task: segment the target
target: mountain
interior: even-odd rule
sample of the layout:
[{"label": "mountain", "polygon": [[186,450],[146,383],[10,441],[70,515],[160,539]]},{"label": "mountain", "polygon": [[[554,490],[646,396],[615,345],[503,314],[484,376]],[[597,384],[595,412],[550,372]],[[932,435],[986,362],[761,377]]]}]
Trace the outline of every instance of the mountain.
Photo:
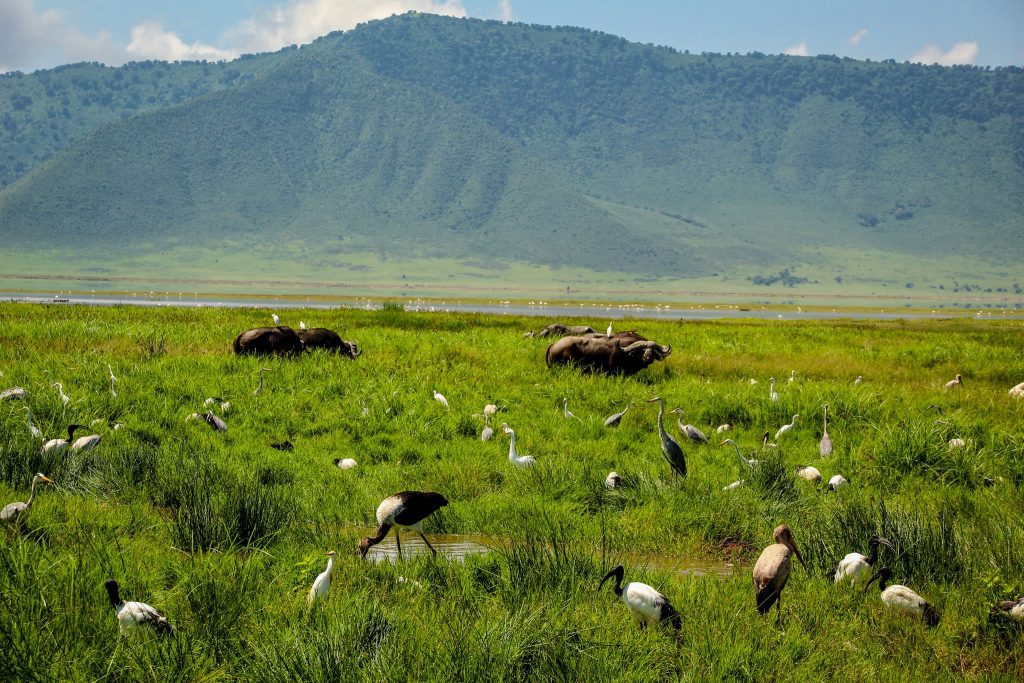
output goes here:
[{"label": "mountain", "polygon": [[[866,62],[830,57],[687,54],[585,30],[447,18],[411,13],[326,36],[309,45],[223,64],[137,64],[111,70],[91,64],[0,79],[0,181],[0,239],[14,251],[72,249],[116,256],[197,246],[213,254],[276,243],[284,260],[313,247],[320,256],[377,253],[391,258],[466,259],[495,264],[513,262],[680,279],[730,275],[762,283],[787,280],[789,269],[833,267],[847,277],[876,277],[869,265],[852,265],[874,253],[938,264],[945,277],[958,277],[968,261],[1011,273],[1024,255],[1024,71]],[[89,88],[66,87],[80,71],[89,74]],[[902,272],[879,276],[902,282]]]}]

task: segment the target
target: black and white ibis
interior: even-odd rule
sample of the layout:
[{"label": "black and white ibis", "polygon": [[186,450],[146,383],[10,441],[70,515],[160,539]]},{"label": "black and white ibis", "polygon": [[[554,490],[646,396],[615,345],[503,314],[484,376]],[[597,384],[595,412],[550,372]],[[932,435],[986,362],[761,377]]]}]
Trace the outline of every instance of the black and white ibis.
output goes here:
[{"label": "black and white ibis", "polygon": [[422,527],[423,521],[440,508],[449,504],[443,495],[433,492],[403,491],[384,499],[375,511],[378,528],[374,536],[362,538],[358,545],[361,556],[364,558],[371,547],[383,541],[392,527],[394,527],[398,554],[401,558],[400,531],[404,529],[417,532],[435,556],[436,551],[423,534]]},{"label": "black and white ibis", "polygon": [[892,571],[887,567],[882,567],[868,582],[864,589],[865,593],[872,583],[877,580],[881,591],[881,598],[884,604],[907,614],[921,618],[928,627],[936,627],[940,620],[940,615],[936,608],[915,592],[904,585],[894,584],[887,587],[886,584],[892,575]]},{"label": "black and white ibis", "polygon": [[615,593],[628,608],[638,622],[641,629],[661,623],[666,622],[676,629],[681,629],[682,625],[680,613],[668,602],[664,595],[651,586],[641,582],[630,582],[623,586],[624,569],[622,565],[616,565],[606,574],[599,585],[599,591],[608,579],[614,577],[615,581],[613,588]]},{"label": "black and white ibis", "polygon": [[124,601],[120,598],[118,581],[109,578],[104,584],[112,605],[115,610],[121,633],[126,634],[133,632],[141,628],[148,628],[160,635],[169,635],[173,633],[174,629],[167,619],[151,606],[145,603],[133,601]]},{"label": "black and white ibis", "polygon": [[72,442],[74,432],[78,429],[84,429],[85,425],[76,424],[72,424],[67,427],[68,433],[67,439],[52,439],[45,442],[42,448],[43,453],[61,454]]},{"label": "black and white ibis", "polygon": [[832,580],[837,583],[842,581],[849,580],[855,585],[865,582],[871,577],[874,566],[878,559],[879,545],[884,545],[889,548],[893,548],[891,542],[881,536],[873,535],[869,541],[869,555],[864,555],[856,552],[847,554],[840,562],[832,574]]}]

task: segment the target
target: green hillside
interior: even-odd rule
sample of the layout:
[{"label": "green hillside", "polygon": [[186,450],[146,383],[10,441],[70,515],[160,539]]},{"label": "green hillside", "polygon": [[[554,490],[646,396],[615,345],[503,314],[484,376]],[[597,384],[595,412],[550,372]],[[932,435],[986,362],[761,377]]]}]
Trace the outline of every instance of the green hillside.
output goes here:
[{"label": "green hillside", "polygon": [[[716,277],[769,283],[785,268],[808,276],[808,286],[879,278],[903,284],[905,272],[873,273],[862,265],[868,254],[885,254],[890,263],[923,263],[936,282],[977,279],[1011,287],[1024,249],[1024,72],[1019,69],[948,68],[818,57],[690,55],[589,31],[407,14],[325,37],[308,46],[222,64],[133,65],[116,70],[84,65],[102,96],[68,102],[69,117],[51,115],[62,92],[46,83],[70,81],[68,69],[0,79],[0,120],[19,116],[18,135],[1,137],[5,173],[21,176],[0,191],[0,239],[20,254],[72,248],[69,267],[88,254],[102,253],[112,274],[119,258],[197,248],[222,255],[272,243],[279,263],[318,257],[317,278],[344,280],[345,258],[364,253],[392,259],[465,259],[494,267],[513,262],[679,280]],[[12,84],[37,94],[16,112]],[[36,134],[49,120],[55,128],[49,138]],[[197,276],[212,264],[196,262]]]}]

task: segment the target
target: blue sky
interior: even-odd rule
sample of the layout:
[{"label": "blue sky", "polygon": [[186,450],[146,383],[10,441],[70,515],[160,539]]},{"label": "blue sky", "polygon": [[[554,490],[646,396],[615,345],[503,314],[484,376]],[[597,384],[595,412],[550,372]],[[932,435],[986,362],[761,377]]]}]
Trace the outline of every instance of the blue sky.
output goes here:
[{"label": "blue sky", "polygon": [[693,51],[786,53],[799,55],[834,54],[861,59],[909,61],[946,64],[1024,65],[1024,0],[523,0],[173,0],[0,0],[0,71],[29,71],[75,61],[98,61],[112,65],[142,59],[228,59],[242,53],[272,50],[294,43],[304,43],[331,30],[348,29],[362,21],[412,9],[461,16],[591,28],[638,41]]}]

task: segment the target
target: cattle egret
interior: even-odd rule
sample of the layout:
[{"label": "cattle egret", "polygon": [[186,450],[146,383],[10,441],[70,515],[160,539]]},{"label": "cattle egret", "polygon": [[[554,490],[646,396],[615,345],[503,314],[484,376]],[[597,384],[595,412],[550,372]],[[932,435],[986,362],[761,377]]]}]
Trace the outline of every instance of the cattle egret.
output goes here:
[{"label": "cattle egret", "polygon": [[791,373],[787,380],[788,383],[791,383],[795,381],[795,370],[791,370]]},{"label": "cattle egret", "polygon": [[[697,428],[690,424],[684,424],[681,420],[677,420],[677,427],[690,441],[698,445],[708,444],[708,438]],[[672,414],[684,415],[684,411],[677,407],[668,412]]]},{"label": "cattle egret", "polygon": [[32,413],[28,405],[24,406],[26,414],[26,422],[30,432],[33,437],[39,439],[43,439],[43,434],[34,423]]},{"label": "cattle egret", "polygon": [[30,495],[27,501],[23,502],[13,502],[3,507],[0,511],[0,522],[7,523],[17,523],[26,515],[33,502],[36,486],[40,482],[52,484],[51,480],[41,473],[37,473],[33,478],[31,482]]},{"label": "cattle egret", "polygon": [[720,443],[719,446],[730,444],[734,447],[737,455],[742,463],[748,467],[753,468],[759,464],[759,460],[746,458],[741,452],[737,444],[731,439],[726,439]]},{"label": "cattle egret", "polygon": [[796,467],[795,472],[797,476],[809,482],[817,484],[821,482],[822,476],[819,470],[812,466],[806,466],[800,465]]},{"label": "cattle egret", "polygon": [[687,477],[687,470],[685,456],[680,446],[666,431],[663,425],[664,403],[663,399],[658,396],[647,401],[648,403],[655,402],[659,403],[659,410],[657,422],[663,455],[673,471],[675,477]]},{"label": "cattle egret", "polygon": [[42,451],[44,453],[52,452],[58,454],[64,451],[72,441],[74,432],[78,429],[84,429],[85,425],[73,424],[68,426],[68,435],[67,439],[52,439],[43,444]]},{"label": "cattle egret", "polygon": [[328,559],[327,566],[324,572],[320,573],[316,578],[309,592],[307,599],[307,604],[311,605],[318,601],[326,600],[329,592],[334,566],[335,551],[330,551],[325,555]]},{"label": "cattle egret", "polygon": [[758,384],[758,382],[755,378],[751,378],[748,380],[750,385],[754,385]]},{"label": "cattle egret", "polygon": [[874,566],[878,559],[879,545],[884,545],[892,549],[892,544],[885,538],[875,535],[869,541],[869,550],[870,554],[866,556],[855,552],[847,554],[839,563],[831,575],[832,581],[837,583],[842,581],[849,580],[855,585],[863,583],[871,577]]},{"label": "cattle egret", "polygon": [[110,380],[110,389],[112,397],[116,398],[117,394],[115,389],[115,385],[117,381],[117,379],[112,371],[111,365],[107,363]]},{"label": "cattle egret", "polygon": [[1024,382],[1023,382],[1009,389],[1009,395],[1015,397],[1024,397]]},{"label": "cattle egret", "polygon": [[491,439],[493,435],[493,429],[489,423],[490,415],[484,413],[485,422],[485,426],[481,433],[481,441],[487,441]]},{"label": "cattle egret", "polygon": [[607,476],[605,480],[605,487],[608,489],[615,489],[621,486],[621,478],[616,471],[611,471]]},{"label": "cattle egret", "polygon": [[132,632],[141,627],[146,627],[151,629],[159,635],[171,635],[175,628],[156,609],[145,603],[132,601],[125,602],[120,598],[118,582],[110,578],[104,583],[111,603],[114,608],[122,635]]},{"label": "cattle egret", "polygon": [[69,396],[64,392],[62,383],[55,383],[51,386],[57,389],[60,397],[65,407],[69,404],[71,400]]},{"label": "cattle egret", "polygon": [[563,413],[563,417],[566,419],[573,418],[578,420],[582,423],[582,420],[573,414],[568,408],[568,399],[564,397],[562,401]]},{"label": "cattle egret", "polygon": [[609,322],[606,332],[606,336],[611,337],[613,333],[613,327],[612,322]]},{"label": "cattle egret", "polygon": [[0,401],[11,400],[25,400],[27,395],[25,389],[21,387],[13,387],[0,392]]},{"label": "cattle egret", "polygon": [[770,391],[769,393],[770,399],[773,403],[777,403],[779,400],[779,395],[774,389],[776,381],[774,377],[770,377]]},{"label": "cattle egret", "polygon": [[300,321],[299,325],[299,329],[302,330],[307,330],[307,327],[305,322],[304,321]]},{"label": "cattle egret", "polygon": [[874,581],[878,580],[883,603],[890,607],[911,615],[919,617],[930,627],[934,627],[939,623],[940,615],[936,609],[919,595],[904,585],[896,584],[886,587],[886,583],[892,577],[892,571],[887,567],[882,567],[868,582],[864,589],[865,593]]},{"label": "cattle egret", "polygon": [[833,449],[832,443],[827,430],[827,413],[828,407],[826,403],[824,406],[823,423],[823,435],[819,445],[819,452],[822,457],[825,457],[831,454]]},{"label": "cattle egret", "polygon": [[954,379],[948,382],[944,385],[944,389],[946,390],[959,389],[962,385],[962,378],[961,374],[957,374]]},{"label": "cattle egret", "polygon": [[720,434],[729,431],[733,429],[733,425],[730,423],[724,423],[726,424],[719,425],[716,429],[716,433]]},{"label": "cattle egret", "polygon": [[628,608],[638,623],[641,629],[667,621],[675,629],[681,629],[682,624],[680,615],[668,601],[663,594],[647,584],[639,582],[632,582],[622,585],[624,570],[622,565],[617,565],[606,574],[599,585],[599,591],[608,579],[614,577],[615,581],[613,588],[615,593]]},{"label": "cattle egret", "polygon": [[775,529],[773,535],[776,543],[765,548],[753,568],[753,581],[755,589],[757,610],[762,614],[767,613],[773,604],[777,604],[777,614],[781,614],[781,594],[788,580],[790,572],[790,558],[793,553],[801,563],[806,568],[788,525],[783,524]]},{"label": "cattle egret", "polygon": [[422,525],[425,519],[442,507],[448,505],[448,501],[443,495],[433,492],[406,491],[390,496],[382,501],[375,512],[378,526],[375,536],[362,538],[358,546],[361,555],[364,559],[369,548],[383,541],[392,527],[394,527],[398,555],[401,559],[400,530],[405,529],[417,532],[436,557],[437,553],[423,534]]},{"label": "cattle egret", "polygon": [[279,316],[275,313],[272,313],[271,316],[275,326],[280,326],[280,320]]},{"label": "cattle egret", "polygon": [[1003,601],[996,602],[991,611],[994,614],[1001,614],[1016,621],[1020,621],[1024,620],[1024,597],[1020,597],[1015,600]]},{"label": "cattle egret", "polygon": [[257,396],[261,391],[263,387],[263,374],[270,371],[270,368],[261,367],[258,372],[259,376],[259,384],[257,388],[253,391],[253,396]]},{"label": "cattle egret", "polygon": [[858,375],[856,379],[854,381],[854,386],[861,384],[863,380],[862,376]]},{"label": "cattle egret", "polygon": [[828,490],[834,492],[841,488],[848,486],[850,481],[841,474],[837,474],[830,478],[828,485]]},{"label": "cattle egret", "polygon": [[503,430],[510,438],[509,461],[516,467],[520,469],[525,469],[533,466],[536,462],[534,457],[529,455],[519,456],[516,450],[515,443],[515,432],[509,427],[507,423],[503,423],[501,426]]},{"label": "cattle egret", "polygon": [[354,459],[350,458],[345,458],[343,459],[334,459],[333,461],[334,465],[340,469],[345,470],[352,469],[356,467],[357,463]]},{"label": "cattle egret", "polygon": [[605,427],[618,427],[623,417],[629,409],[635,404],[630,401],[621,412],[615,413],[606,418],[604,422]]},{"label": "cattle egret", "polygon": [[433,390],[433,396],[436,401],[443,406],[446,410],[450,409],[448,401],[444,396],[435,390]]},{"label": "cattle egret", "polygon": [[797,420],[800,416],[795,414],[792,419],[791,423],[781,426],[774,436],[777,442],[781,436],[787,433],[793,429]]}]

